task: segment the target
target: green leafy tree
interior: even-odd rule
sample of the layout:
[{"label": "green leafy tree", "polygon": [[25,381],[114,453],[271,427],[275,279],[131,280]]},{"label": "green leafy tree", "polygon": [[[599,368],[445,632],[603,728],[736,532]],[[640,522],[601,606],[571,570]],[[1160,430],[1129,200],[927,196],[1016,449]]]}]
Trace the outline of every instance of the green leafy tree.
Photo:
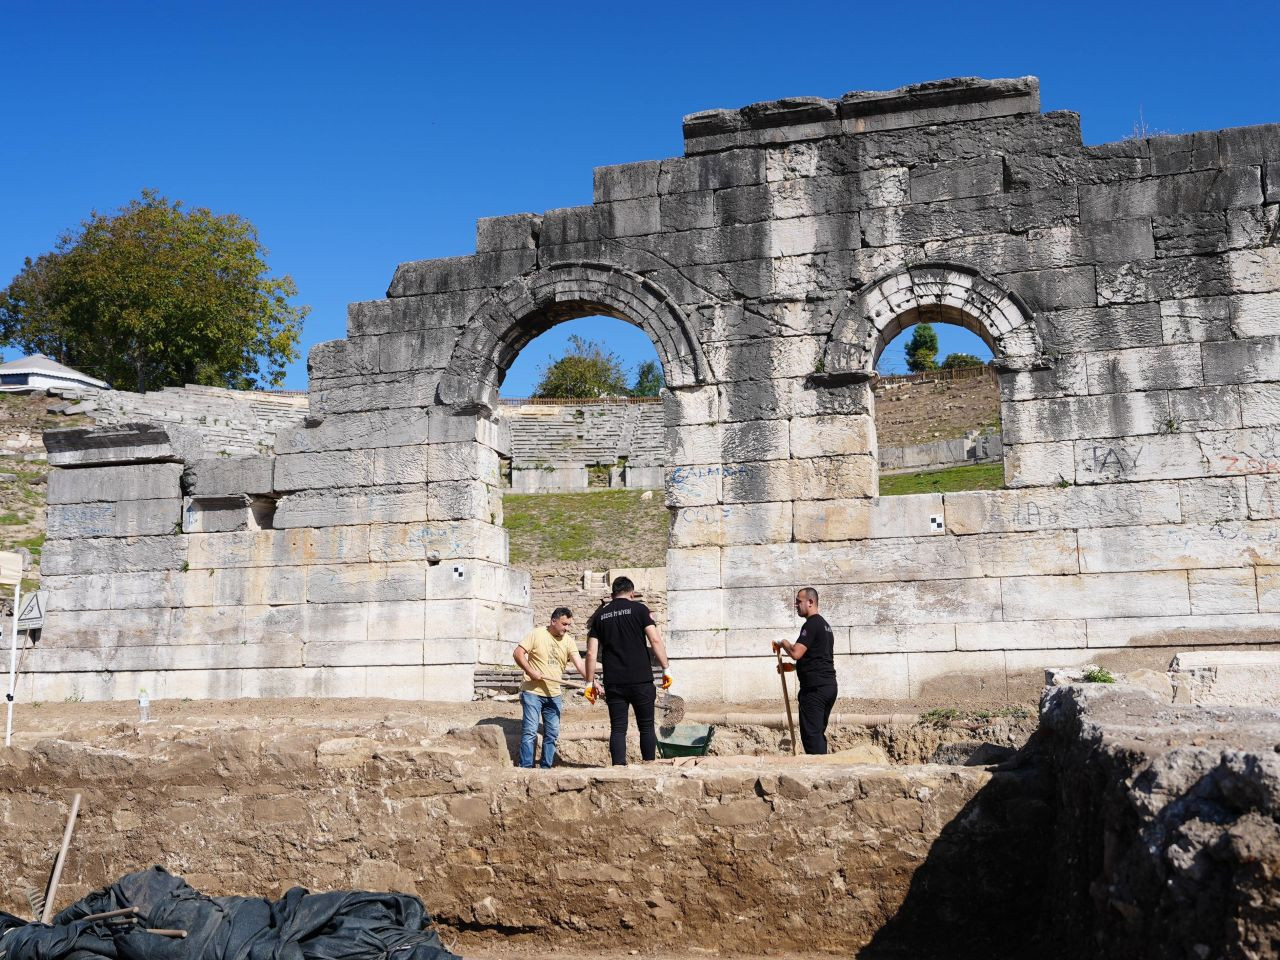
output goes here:
[{"label": "green leafy tree", "polygon": [[657,397],[665,384],[660,365],[655,361],[644,361],[637,369],[636,378],[630,394],[636,397]]},{"label": "green leafy tree", "polygon": [[905,350],[908,369],[913,373],[923,372],[937,369],[938,338],[933,328],[929,323],[921,323],[916,325]]},{"label": "green leafy tree", "polygon": [[984,361],[973,355],[965,353],[953,353],[948,355],[941,363],[941,369],[951,369],[975,367],[981,367],[986,365]]},{"label": "green leafy tree", "polygon": [[572,335],[568,352],[545,368],[533,396],[540,398],[591,399],[607,396],[626,396],[628,392],[624,367],[616,355],[610,352],[599,342]]},{"label": "green leafy tree", "polygon": [[23,269],[0,294],[0,342],[28,353],[39,352],[121,388],[141,391],[189,383],[244,389],[282,384],[285,364],[297,358],[301,324],[310,308],[289,303],[297,289],[290,276],[272,277],[254,225],[235,214],[217,215],[202,207],[187,208],[148,190],[113,214],[92,213],[79,227],[63,235],[52,252],[25,261]]}]

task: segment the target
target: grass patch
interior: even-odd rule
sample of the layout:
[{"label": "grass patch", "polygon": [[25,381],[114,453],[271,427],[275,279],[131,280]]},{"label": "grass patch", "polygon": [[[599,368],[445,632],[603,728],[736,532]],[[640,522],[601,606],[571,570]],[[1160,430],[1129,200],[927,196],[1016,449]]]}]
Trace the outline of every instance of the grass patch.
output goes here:
[{"label": "grass patch", "polygon": [[1112,684],[1117,682],[1115,677],[1111,672],[1104,668],[1098,667],[1092,667],[1084,672],[1082,679],[1086,682],[1091,683],[1101,683]]},{"label": "grass patch", "polygon": [[1033,713],[1025,707],[1020,705],[1009,705],[992,710],[963,710],[956,708],[935,708],[919,715],[920,724],[942,729],[948,728],[954,723],[990,724],[996,720],[1003,719],[1018,722],[1030,719]]},{"label": "grass patch", "polygon": [[879,486],[880,497],[925,493],[943,493],[972,490],[990,490],[1001,489],[1004,484],[1003,463],[991,463],[962,466],[932,471],[881,476]]},{"label": "grass patch", "polygon": [[26,520],[15,513],[11,512],[6,512],[0,515],[0,525],[8,525],[8,526],[25,524]]},{"label": "grass patch", "polygon": [[630,490],[602,490],[587,492],[550,494],[504,494],[504,526],[509,532],[511,561],[513,565],[525,566],[559,562],[574,562],[597,568],[625,566],[662,566],[665,562],[669,525],[669,515],[660,491],[655,491],[648,501],[641,499],[645,492]]}]

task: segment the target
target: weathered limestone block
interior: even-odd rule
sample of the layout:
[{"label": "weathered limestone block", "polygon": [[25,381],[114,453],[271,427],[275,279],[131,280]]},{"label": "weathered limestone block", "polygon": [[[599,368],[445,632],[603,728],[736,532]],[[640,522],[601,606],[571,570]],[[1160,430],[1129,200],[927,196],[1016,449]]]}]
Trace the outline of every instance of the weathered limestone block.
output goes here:
[{"label": "weathered limestone block", "polygon": [[328,415],[320,424],[282,430],[277,434],[276,449],[277,454],[311,453],[423,444],[428,442],[428,418],[419,410],[376,410],[369,412]]},{"label": "weathered limestone block", "polygon": [[1049,311],[1098,306],[1094,267],[1090,266],[1046,269],[1004,274],[1000,277],[1012,290],[1021,296],[1036,310]]},{"label": "weathered limestone block", "polygon": [[277,491],[285,492],[334,488],[352,488],[396,484],[421,484],[427,481],[428,448],[424,445],[364,450],[348,450],[282,455],[275,458],[274,486]]},{"label": "weathered limestone block", "polygon": [[1247,475],[1280,472],[1280,427],[1266,427],[1247,430],[1207,431],[1195,435],[1208,465],[1208,472],[1213,475]]},{"label": "weathered limestone block", "polygon": [[1088,392],[1086,363],[1084,355],[1064,355],[1056,358],[1051,368],[1045,370],[1019,371],[1000,375],[1001,397],[1003,401],[1029,400],[1081,395]]},{"label": "weathered limestone block", "polygon": [[1240,384],[1280,380],[1280,336],[1267,336],[1244,340],[1232,340],[1203,344],[1203,357],[1204,382],[1208,384]]},{"label": "weathered limestone block", "polygon": [[[858,655],[916,652],[930,652],[951,651],[956,649],[956,627],[951,624],[915,624],[910,626],[864,625],[848,628],[847,647],[850,653]],[[836,653],[843,652],[837,637]]]},{"label": "weathered limestone block", "polygon": [[1280,475],[1272,474],[1249,476],[1244,478],[1249,519],[1271,519],[1280,517]]},{"label": "weathered limestone block", "polygon": [[187,643],[116,647],[91,650],[80,648],[55,648],[31,651],[33,663],[27,668],[43,672],[200,671],[231,668],[244,670],[298,666],[302,664],[302,643],[294,641],[262,646]]},{"label": "weathered limestone block", "polygon": [[1247,477],[1232,478],[1211,478],[1181,481],[1176,485],[1179,492],[1183,523],[1210,524],[1225,521],[1261,518],[1250,517],[1246,494]]},{"label": "weathered limestone block", "polygon": [[394,298],[500,286],[505,281],[524,273],[536,266],[538,253],[531,248],[483,253],[473,255],[402,263],[398,266],[388,289],[388,298]]},{"label": "weathered limestone block", "polygon": [[943,534],[943,496],[936,494],[916,494],[903,496],[799,502],[794,505],[794,539],[799,542],[841,541],[895,537],[937,536]]},{"label": "weathered limestone block", "polygon": [[718,546],[668,549],[666,568],[668,589],[676,590],[685,589],[713,589],[721,585],[721,551]]},{"label": "weathered limestone block", "polygon": [[790,420],[790,453],[793,458],[806,458],[832,455],[863,454],[873,453],[876,447],[874,419],[870,415],[841,417],[836,416],[799,418]]},{"label": "weathered limestone block", "polygon": [[1260,168],[1253,166],[1231,166],[1223,168],[1143,180],[1081,186],[1080,213],[1082,221],[1101,221],[1137,217],[1153,217],[1247,206],[1262,203]]},{"label": "weathered limestone block", "polygon": [[46,533],[52,539],[74,539],[100,537],[132,537],[175,534],[180,530],[182,511],[182,499],[176,496],[171,498],[103,503],[53,505],[48,509]]},{"label": "weathered limestone block", "polygon": [[786,337],[771,341],[750,341],[709,343],[704,346],[713,377],[722,382],[732,381],[781,379],[808,376],[816,371],[824,345],[818,337]]},{"label": "weathered limestone block", "polygon": [[1210,465],[1195,434],[1150,435],[1134,440],[1083,440],[1075,442],[1075,482],[1081,484],[1167,479],[1207,476],[1211,473]]},{"label": "weathered limestone block", "polygon": [[[194,570],[236,567],[266,567],[303,565],[316,561],[307,541],[307,535],[312,533],[332,537],[344,531],[363,529],[356,527],[344,527],[331,530],[271,530],[200,534],[192,534],[180,538],[186,545],[189,569]],[[361,563],[367,556],[355,556]]]},{"label": "weathered limestone block", "polygon": [[134,463],[179,462],[198,459],[201,451],[201,439],[191,430],[171,424],[134,423],[113,426],[46,431],[43,437],[51,467],[66,467],[120,465]]},{"label": "weathered limestone block", "polygon": [[1087,645],[1086,621],[1082,620],[1053,620],[1034,622],[1015,621],[955,624],[956,646],[958,650],[1021,650],[1083,648]]},{"label": "weathered limestone block", "polygon": [[1068,529],[1178,522],[1182,518],[1178,488],[1168,484],[1141,484],[1125,486],[1074,487],[992,492],[982,491],[951,493],[944,495],[947,532],[954,534],[998,533],[1047,529]]},{"label": "weathered limestone block", "polygon": [[[1243,338],[1264,337],[1273,335],[1280,325],[1280,294],[1274,293],[1244,294],[1228,298],[1230,309],[1230,331],[1232,335]],[[1214,339],[1230,339],[1229,335]]]},{"label": "weathered limestone block", "polygon": [[1170,615],[1171,611],[1164,614],[1155,613],[1143,618],[1126,617],[1119,619],[1102,618],[1088,620],[1089,648],[1138,647],[1188,647],[1245,644],[1272,644],[1280,624],[1280,615],[1272,613],[1248,614]]},{"label": "weathered limestone block", "polygon": [[738,465],[711,464],[695,466],[675,466],[667,470],[665,488],[665,501],[668,507],[693,507],[713,505],[721,501],[723,479],[727,473],[733,473],[740,469]]},{"label": "weathered limestone block", "polygon": [[666,463],[668,467],[706,464],[716,464],[720,463],[721,428],[719,424],[698,424],[686,426],[679,430],[667,430]]},{"label": "weathered limestone block", "polygon": [[[831,612],[825,616],[833,621],[857,626],[863,624],[914,624],[972,622],[1001,619],[1000,579],[957,579],[950,580],[872,583],[829,587],[823,594],[823,607]],[[726,609],[735,609],[734,603],[727,600]],[[741,591],[725,591],[731,596]]]},{"label": "weathered limestone block", "polygon": [[306,491],[284,495],[278,502],[273,526],[277,529],[367,524],[372,523],[407,523],[427,521],[427,484],[353,490]]},{"label": "weathered limestone block", "polygon": [[1162,300],[1158,306],[1163,340],[1167,343],[1185,343],[1229,339],[1233,337],[1230,300],[1224,297],[1167,300]]},{"label": "weathered limestone block", "polygon": [[134,465],[52,470],[48,479],[48,504],[69,504],[163,499],[178,496],[180,492],[179,479],[182,473],[182,465],[175,463],[151,463]]},{"label": "weathered limestone block", "polygon": [[1140,527],[1115,527],[1078,531],[1081,571],[1087,573],[1147,570],[1238,567],[1264,563],[1280,563],[1280,521],[1244,521],[1215,523],[1207,526],[1188,524]]},{"label": "weathered limestone block", "polygon": [[306,596],[307,568],[278,566],[233,568],[218,570],[189,571],[182,577],[181,605],[194,607],[217,606],[266,606],[304,603]]},{"label": "weathered limestone block", "polygon": [[536,235],[542,219],[539,215],[528,213],[478,218],[476,222],[476,252],[488,252],[500,250],[529,249],[536,247]]},{"label": "weathered limestone block", "polygon": [[[1246,566],[1234,569],[1196,570],[1189,571],[1189,591],[1192,615],[1213,614],[1251,613],[1260,609],[1269,610],[1274,608],[1262,606],[1263,584],[1263,571],[1276,568]],[[1279,582],[1270,586],[1280,586]]]},{"label": "weathered limestone block", "polygon": [[1156,433],[1165,428],[1170,418],[1169,395],[1162,391],[1134,393],[1112,393],[1099,396],[1038,400],[1005,404],[1002,408],[1003,441],[1013,444],[1106,437],[1122,437]]},{"label": "weathered limestone block", "polygon": [[1271,426],[1280,426],[1280,385],[1251,383],[1242,385],[1236,388],[1239,401],[1241,418],[1239,425],[1245,428]]},{"label": "weathered limestone block", "polygon": [[426,484],[426,495],[427,519],[433,522],[465,520],[480,517],[488,517],[491,513],[491,487],[479,481],[434,481]]},{"label": "weathered limestone block", "polygon": [[393,639],[389,638],[371,639],[355,644],[342,641],[312,640],[305,643],[305,666],[312,667],[376,667],[399,665],[421,665],[424,661],[424,643],[419,633],[418,639]]},{"label": "weathered limestone block", "polygon": [[348,304],[347,334],[352,337],[368,336],[413,330],[436,329],[442,339],[452,340],[458,331],[492,293],[488,290],[478,289],[431,295],[357,302]]},{"label": "weathered limestone block", "polygon": [[182,472],[182,490],[189,496],[225,496],[249,494],[264,494],[273,492],[273,458],[265,456],[255,457],[219,457],[200,460],[188,464]]},{"label": "weathered limestone block", "polygon": [[1190,432],[1239,429],[1242,425],[1242,404],[1239,390],[1234,387],[1202,387],[1169,392],[1169,416],[1167,421],[1157,424],[1157,432]]},{"label": "weathered limestone block", "polygon": [[151,570],[179,570],[187,557],[187,538],[176,536],[161,537],[115,538],[100,538],[69,540],[51,540],[45,543],[41,557],[41,571],[44,576],[84,574],[106,571],[116,571],[128,573]]},{"label": "weathered limestone block", "polygon": [[658,160],[598,167],[594,169],[594,201],[599,202],[606,202],[631,199],[653,195],[658,192],[658,181],[661,164]]},{"label": "weathered limestone block", "polygon": [[1104,351],[1088,354],[1086,360],[1089,394],[1127,393],[1133,391],[1168,389],[1201,386],[1205,382],[1201,371],[1201,348],[1199,344],[1176,344],[1164,346],[1117,351]]},{"label": "weathered limestone block", "polygon": [[324,641],[362,643],[368,639],[369,604],[359,602],[335,603],[307,603],[301,607],[301,635],[306,642]]},{"label": "weathered limestone block", "polygon": [[1037,315],[1037,322],[1047,348],[1070,353],[1092,350],[1109,350],[1157,346],[1165,342],[1165,330],[1159,304],[1151,303],[1113,305],[1108,307],[1084,306],[1044,312]]},{"label": "weathered limestone block", "polygon": [[342,376],[359,376],[379,373],[377,344],[378,336],[349,335],[347,339],[323,342],[313,345],[307,354],[307,369],[309,379],[324,380]]},{"label": "weathered limestone block", "polygon": [[665,389],[662,394],[665,423],[671,426],[685,426],[695,424],[714,424],[721,418],[718,392],[715,386]]},{"label": "weathered limestone block", "polygon": [[157,637],[171,637],[172,611],[167,608],[131,611],[123,618],[118,611],[102,610],[63,610],[52,604],[46,611],[45,629],[48,637],[56,636],[58,648],[80,647],[97,649],[115,646],[146,645],[154,644]]},{"label": "weathered limestone block", "polygon": [[[719,471],[721,477],[719,501],[727,504],[736,503],[765,502],[790,500],[793,496],[793,462],[786,460],[771,460],[762,462],[746,463],[727,463],[717,468],[707,468]],[[678,468],[672,472],[673,477],[683,468]]]},{"label": "weathered limestone block", "polygon": [[416,562],[386,564],[382,563],[359,564],[349,563],[306,567],[306,599],[308,603],[325,604],[380,601],[423,600],[428,596],[424,567]]},{"label": "weathered limestone block", "polygon": [[1007,444],[1003,447],[1006,486],[1013,488],[1021,487],[1065,485],[1072,482],[1076,471],[1074,445],[1069,442],[1050,442],[1052,443]]},{"label": "weathered limestone block", "polygon": [[270,606],[252,605],[244,608],[244,631],[242,643],[268,645],[282,639],[288,641],[295,639],[305,640],[302,628],[304,606],[299,604]]},{"label": "weathered limestone block", "polygon": [[715,459],[733,463],[786,459],[789,455],[788,437],[789,433],[788,422],[784,420],[726,424],[721,427],[719,456]]},{"label": "weathered limestone block", "polygon": [[186,534],[195,533],[214,533],[249,530],[253,528],[249,497],[241,495],[232,497],[197,498],[186,497],[183,501],[182,532]]},{"label": "weathered limestone block", "polygon": [[376,562],[391,562],[413,560],[434,562],[452,559],[474,559],[503,564],[507,562],[508,543],[506,532],[499,527],[475,520],[432,523],[428,527],[421,524],[382,524],[371,526],[369,533],[369,558]]},{"label": "weathered limestone block", "polygon": [[792,526],[792,503],[759,503],[683,508],[676,513],[672,526],[670,544],[672,548],[775,542],[789,540]]},{"label": "weathered limestone block", "polygon": [[427,480],[477,480],[493,485],[499,483],[500,459],[496,450],[483,444],[471,442],[430,444],[426,449],[427,457]]},{"label": "weathered limestone block", "polygon": [[668,617],[670,622],[680,624],[682,630],[720,630],[727,626],[724,603],[726,592],[714,589],[702,590],[669,590],[667,596]]},{"label": "weathered limestone block", "polygon": [[797,501],[840,499],[861,496],[874,497],[878,488],[878,465],[876,459],[869,455],[817,457],[791,461],[793,497]]},{"label": "weathered limestone block", "polygon": [[725,587],[766,586],[786,582],[839,584],[1016,576],[1031,572],[1038,574],[1079,573],[1074,531],[1045,531],[1021,534],[1003,534],[956,537],[895,538],[839,543],[802,543],[730,546],[722,549],[721,576]]},{"label": "weathered limestone block", "polygon": [[959,161],[923,164],[910,171],[910,202],[931,202],[1000,193],[1004,190],[1004,172],[1002,159],[996,157]]},{"label": "weathered limestone block", "polygon": [[1272,244],[1260,249],[1235,250],[1222,255],[1226,263],[1231,286],[1231,292],[1241,294],[1274,292],[1280,289],[1280,253]]},{"label": "weathered limestone block", "polygon": [[1150,617],[1190,614],[1185,571],[1162,571],[1158,572],[1122,573],[1050,577],[1030,576],[1009,577],[1000,581],[1003,613],[1006,620],[1045,620],[1079,618]]}]

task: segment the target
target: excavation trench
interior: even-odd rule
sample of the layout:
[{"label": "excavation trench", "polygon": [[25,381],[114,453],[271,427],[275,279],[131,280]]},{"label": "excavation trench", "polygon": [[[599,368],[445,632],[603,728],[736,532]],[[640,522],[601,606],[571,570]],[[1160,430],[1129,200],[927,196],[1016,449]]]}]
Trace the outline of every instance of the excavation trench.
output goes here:
[{"label": "excavation trench", "polygon": [[[716,733],[716,755],[694,762],[606,767],[595,718],[570,711],[559,766],[546,772],[510,766],[515,711],[495,703],[412,711],[385,703],[360,710],[284,704],[273,712],[239,705],[184,715],[178,704],[153,705],[156,721],[141,727],[119,711],[87,721],[69,715],[28,717],[13,748],[0,752],[0,856],[7,865],[0,909],[24,912],[23,889],[41,884],[72,792],[85,795],[74,847],[62,877],[67,902],[134,869],[159,863],[208,893],[278,896],[289,888],[394,890],[419,894],[461,953],[534,957],[555,951],[641,951],[864,955],[1017,956],[1042,950],[1049,861],[1064,835],[1058,818],[1064,785],[1046,729],[1031,737],[1036,721],[989,717],[939,724],[835,725],[832,757],[793,759],[776,724],[727,723]],[[1087,811],[1076,818],[1077,846],[1090,847],[1094,826]],[[1058,893],[1065,910],[1086,906]]]}]

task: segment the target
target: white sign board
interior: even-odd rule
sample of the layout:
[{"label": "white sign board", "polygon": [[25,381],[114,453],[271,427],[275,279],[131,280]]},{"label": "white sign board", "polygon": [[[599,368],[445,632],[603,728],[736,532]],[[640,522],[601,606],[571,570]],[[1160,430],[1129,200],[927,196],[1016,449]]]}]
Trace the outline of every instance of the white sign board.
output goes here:
[{"label": "white sign board", "polygon": [[11,586],[19,584],[21,580],[23,565],[22,555],[14,552],[0,552],[0,585],[7,585]]},{"label": "white sign board", "polygon": [[24,599],[17,621],[18,630],[29,631],[43,628],[44,614],[44,597],[42,591],[36,591]]}]

